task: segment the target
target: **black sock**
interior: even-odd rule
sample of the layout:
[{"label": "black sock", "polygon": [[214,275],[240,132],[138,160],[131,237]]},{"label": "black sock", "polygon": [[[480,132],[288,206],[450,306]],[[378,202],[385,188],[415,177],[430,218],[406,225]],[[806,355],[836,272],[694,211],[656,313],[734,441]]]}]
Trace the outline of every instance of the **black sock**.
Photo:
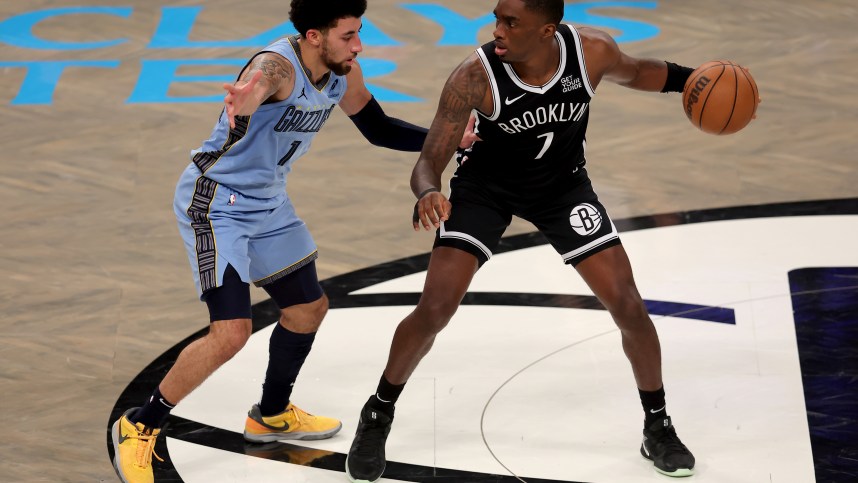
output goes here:
[{"label": "black sock", "polygon": [[170,412],[175,406],[164,398],[158,386],[144,405],[131,415],[129,416],[129,420],[133,423],[141,423],[145,426],[152,428],[161,428],[166,420]]},{"label": "black sock", "polygon": [[395,385],[391,383],[382,375],[379,382],[376,393],[369,401],[370,406],[392,417],[394,412],[395,405],[404,388],[405,384]]},{"label": "black sock", "polygon": [[281,324],[277,323],[270,337],[268,366],[259,407],[263,416],[272,416],[283,412],[289,403],[294,383],[303,364],[312,347],[316,333],[300,334],[292,332],[284,328]]},{"label": "black sock", "polygon": [[666,411],[665,392],[663,387],[655,391],[649,391],[639,390],[640,399],[645,413],[645,426],[648,427],[655,421],[661,419],[667,415]]}]

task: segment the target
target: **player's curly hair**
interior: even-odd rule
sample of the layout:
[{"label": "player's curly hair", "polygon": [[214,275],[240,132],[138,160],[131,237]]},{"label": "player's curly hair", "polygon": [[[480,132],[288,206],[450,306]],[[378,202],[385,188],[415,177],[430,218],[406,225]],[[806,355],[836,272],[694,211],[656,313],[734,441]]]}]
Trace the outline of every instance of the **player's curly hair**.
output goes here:
[{"label": "player's curly hair", "polygon": [[525,8],[531,11],[542,15],[546,18],[547,22],[557,25],[562,21],[564,14],[564,0],[522,0],[525,4]]},{"label": "player's curly hair", "polygon": [[347,17],[359,18],[364,14],[367,7],[367,0],[291,0],[289,19],[300,34],[305,37],[308,30],[313,29],[325,31],[336,26],[339,19]]}]

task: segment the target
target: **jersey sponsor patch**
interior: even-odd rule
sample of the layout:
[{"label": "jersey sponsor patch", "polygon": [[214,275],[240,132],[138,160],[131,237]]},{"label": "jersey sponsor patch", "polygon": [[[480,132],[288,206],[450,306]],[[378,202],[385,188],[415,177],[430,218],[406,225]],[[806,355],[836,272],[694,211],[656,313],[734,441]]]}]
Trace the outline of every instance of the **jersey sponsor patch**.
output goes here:
[{"label": "jersey sponsor patch", "polygon": [[583,86],[581,78],[573,75],[565,76],[561,80],[563,88],[563,93],[569,92],[573,90],[577,90]]}]

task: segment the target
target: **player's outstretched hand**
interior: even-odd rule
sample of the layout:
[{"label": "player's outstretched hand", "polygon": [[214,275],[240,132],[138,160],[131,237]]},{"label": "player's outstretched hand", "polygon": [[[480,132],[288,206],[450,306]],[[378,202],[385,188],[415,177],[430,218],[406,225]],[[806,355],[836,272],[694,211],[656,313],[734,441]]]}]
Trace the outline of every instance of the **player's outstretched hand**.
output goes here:
[{"label": "player's outstretched hand", "polygon": [[255,72],[248,82],[241,84],[222,84],[227,93],[224,99],[226,113],[229,121],[230,127],[235,129],[235,115],[248,115],[253,112],[242,112],[250,103],[254,103],[257,101],[253,97],[253,92],[254,88],[264,73],[260,70]]},{"label": "player's outstretched hand", "polygon": [[421,224],[425,230],[429,231],[432,227],[439,228],[442,221],[446,221],[449,217],[451,211],[452,205],[443,194],[437,191],[433,191],[426,194],[416,202],[412,219],[414,231],[419,231]]}]

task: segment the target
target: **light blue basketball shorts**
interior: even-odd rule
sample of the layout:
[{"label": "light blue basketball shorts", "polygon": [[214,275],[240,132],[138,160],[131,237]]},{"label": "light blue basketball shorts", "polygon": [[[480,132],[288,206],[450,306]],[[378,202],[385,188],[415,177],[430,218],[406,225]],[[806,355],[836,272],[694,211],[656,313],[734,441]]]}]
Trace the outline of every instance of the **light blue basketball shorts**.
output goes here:
[{"label": "light blue basketball shorts", "polygon": [[317,248],[304,222],[297,215],[287,194],[268,199],[251,198],[203,176],[192,163],[183,173],[177,185],[174,201],[174,208],[179,228],[193,272],[199,295],[222,285],[224,272],[229,264],[236,270],[242,281],[260,286],[270,283],[299,269],[317,258]]}]

